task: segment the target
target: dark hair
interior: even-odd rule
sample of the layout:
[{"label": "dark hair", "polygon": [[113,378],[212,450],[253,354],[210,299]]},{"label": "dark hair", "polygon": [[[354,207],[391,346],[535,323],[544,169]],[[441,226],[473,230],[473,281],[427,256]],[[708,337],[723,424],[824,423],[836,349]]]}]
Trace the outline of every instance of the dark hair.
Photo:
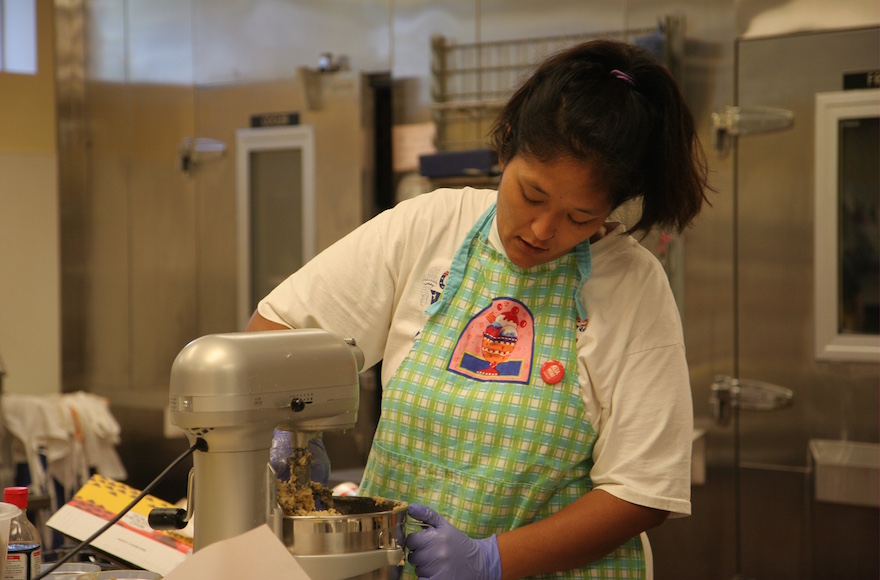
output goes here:
[{"label": "dark hair", "polygon": [[641,198],[641,218],[628,229],[646,233],[656,226],[680,232],[698,215],[706,196],[708,170],[691,114],[672,75],[644,49],[620,41],[596,40],[577,45],[548,58],[517,90],[500,113],[490,135],[490,144],[503,164],[518,155],[529,156],[543,162],[565,156],[593,163],[601,177],[601,185],[608,189],[613,209],[632,199]]}]

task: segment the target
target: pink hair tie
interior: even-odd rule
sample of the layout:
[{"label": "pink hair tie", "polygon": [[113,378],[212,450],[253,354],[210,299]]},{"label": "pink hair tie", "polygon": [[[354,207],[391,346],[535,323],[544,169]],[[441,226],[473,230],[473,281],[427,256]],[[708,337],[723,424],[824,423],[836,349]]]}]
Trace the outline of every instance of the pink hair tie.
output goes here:
[{"label": "pink hair tie", "polygon": [[622,80],[628,83],[632,86],[635,84],[631,76],[623,72],[618,69],[613,69],[609,74],[620,80]]}]

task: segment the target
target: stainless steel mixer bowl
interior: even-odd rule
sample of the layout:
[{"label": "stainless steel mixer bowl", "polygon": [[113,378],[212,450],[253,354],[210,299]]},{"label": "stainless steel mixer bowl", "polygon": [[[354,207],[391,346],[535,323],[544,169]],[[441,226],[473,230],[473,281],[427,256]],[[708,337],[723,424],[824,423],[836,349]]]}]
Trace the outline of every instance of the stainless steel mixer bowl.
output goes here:
[{"label": "stainless steel mixer bowl", "polygon": [[405,540],[406,506],[404,502],[366,497],[333,497],[334,507],[341,515],[283,516],[279,536],[293,555],[349,554],[368,550],[402,548]]}]

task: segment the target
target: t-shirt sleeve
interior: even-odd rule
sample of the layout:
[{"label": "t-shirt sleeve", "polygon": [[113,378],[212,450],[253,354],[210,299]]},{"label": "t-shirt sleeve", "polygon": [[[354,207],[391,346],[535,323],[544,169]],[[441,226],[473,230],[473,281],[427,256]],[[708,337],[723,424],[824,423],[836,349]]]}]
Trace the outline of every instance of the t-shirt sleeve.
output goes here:
[{"label": "t-shirt sleeve", "polygon": [[591,477],[594,486],[630,503],[668,511],[672,517],[690,515],[690,483],[693,430],[693,404],[680,320],[677,308],[662,267],[647,251],[633,248],[618,252],[597,268],[585,301],[590,323],[579,349],[579,374],[587,414],[597,432]]},{"label": "t-shirt sleeve", "polygon": [[354,338],[365,355],[365,368],[372,366],[382,358],[393,308],[396,276],[388,254],[394,250],[386,245],[387,229],[392,227],[393,217],[390,210],[364,224],[325,250],[280,284],[258,303],[258,312],[265,318],[295,328],[321,328],[341,336]]},{"label": "t-shirt sleeve", "polygon": [[671,345],[627,354],[609,405],[603,409],[603,419],[600,432],[594,448],[594,464],[591,476],[595,487],[631,503],[668,511],[672,517],[690,515],[690,475],[693,423],[692,403],[683,348],[679,345]]},{"label": "t-shirt sleeve", "polygon": [[402,359],[411,347],[413,331],[418,330],[425,305],[420,303],[425,274],[433,269],[448,268],[454,254],[469,229],[495,198],[495,191],[466,189],[461,190],[441,189],[402,202],[373,218],[322,252],[270,292],[258,305],[258,311],[264,318],[295,328],[321,328],[342,336],[354,338],[364,353],[366,368],[391,357],[393,365],[383,365],[383,375]]}]

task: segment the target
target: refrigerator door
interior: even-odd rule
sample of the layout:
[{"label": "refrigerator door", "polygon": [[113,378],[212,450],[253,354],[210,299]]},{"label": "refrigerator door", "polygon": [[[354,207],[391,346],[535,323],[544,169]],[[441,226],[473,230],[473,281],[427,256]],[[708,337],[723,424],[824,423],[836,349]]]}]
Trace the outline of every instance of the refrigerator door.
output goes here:
[{"label": "refrigerator door", "polygon": [[[871,525],[870,514],[833,512],[814,501],[807,459],[810,437],[878,441],[877,395],[878,365],[842,362],[828,363],[816,360],[814,346],[814,228],[815,106],[817,93],[843,90],[845,76],[854,71],[877,71],[878,31],[874,28],[799,34],[740,40],[737,45],[737,106],[742,110],[765,108],[791,110],[794,120],[790,130],[744,135],[736,139],[735,177],[736,189],[735,247],[736,373],[792,389],[794,405],[782,412],[741,412],[737,431],[739,496],[736,519],[738,574],[759,578],[833,577],[833,562],[846,562],[847,577],[876,577],[878,572],[875,547],[878,539],[876,510]],[[847,534],[830,534],[827,530],[831,521],[843,524]]]}]

